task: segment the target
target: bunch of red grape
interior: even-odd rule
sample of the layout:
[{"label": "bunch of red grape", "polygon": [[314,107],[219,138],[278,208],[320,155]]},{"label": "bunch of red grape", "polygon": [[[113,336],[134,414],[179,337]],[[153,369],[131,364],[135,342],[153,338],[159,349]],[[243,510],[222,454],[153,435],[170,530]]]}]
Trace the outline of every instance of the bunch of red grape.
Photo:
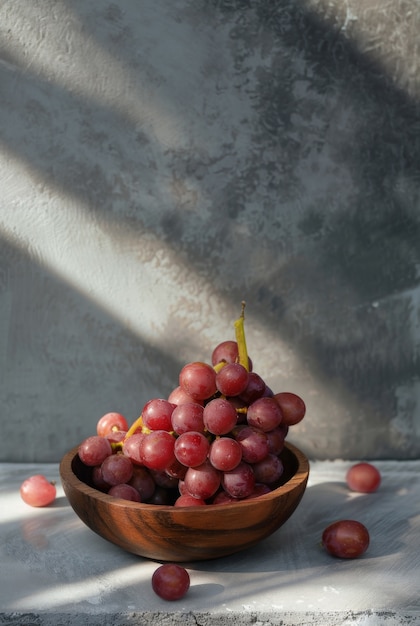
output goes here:
[{"label": "bunch of red grape", "polygon": [[179,384],[166,399],[154,398],[146,403],[139,417],[130,428],[125,418],[120,413],[109,413],[100,418],[97,424],[96,434],[84,440],[78,450],[80,461],[91,468],[91,480],[94,487],[111,495],[139,502],[185,506],[227,503],[254,497],[269,492],[280,484],[284,468],[280,457],[289,428],[303,419],[306,409],[305,404],[301,397],[291,392],[274,393],[257,373],[252,370],[252,361],[247,357],[247,364],[240,363],[240,347],[236,341],[223,341],[212,352],[211,364],[203,362],[190,362],[182,368],[179,375]]}]

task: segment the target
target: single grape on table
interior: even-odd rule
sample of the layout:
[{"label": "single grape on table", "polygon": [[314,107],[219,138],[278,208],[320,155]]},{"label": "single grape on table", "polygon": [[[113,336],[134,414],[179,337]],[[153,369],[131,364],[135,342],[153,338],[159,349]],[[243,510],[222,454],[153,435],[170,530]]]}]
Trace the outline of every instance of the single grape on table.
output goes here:
[{"label": "single grape on table", "polygon": [[21,484],[20,493],[22,500],[27,504],[34,507],[44,507],[53,503],[56,498],[56,487],[54,482],[50,482],[44,475],[38,474],[28,478]]},{"label": "single grape on table", "polygon": [[340,558],[351,559],[359,557],[367,551],[370,541],[370,537],[367,528],[360,522],[356,520],[339,520],[329,525],[322,533],[322,544],[326,551],[333,556]]},{"label": "single grape on table", "polygon": [[170,601],[178,600],[185,596],[189,589],[190,585],[190,577],[186,569],[179,565],[170,563],[167,563],[157,568],[152,576],[152,587],[154,592],[160,597],[165,600]]},{"label": "single grape on table", "polygon": [[350,489],[353,491],[361,493],[373,493],[379,488],[381,481],[381,475],[378,469],[370,463],[366,462],[361,462],[353,465],[347,472],[346,477],[346,481]]}]

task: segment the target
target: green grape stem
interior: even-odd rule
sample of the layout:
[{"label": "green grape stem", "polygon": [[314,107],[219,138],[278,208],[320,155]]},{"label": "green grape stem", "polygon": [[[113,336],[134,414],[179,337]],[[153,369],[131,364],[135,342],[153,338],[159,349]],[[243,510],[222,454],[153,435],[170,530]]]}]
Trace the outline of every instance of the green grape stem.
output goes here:
[{"label": "green grape stem", "polygon": [[244,312],[245,308],[245,303],[246,302],[242,301],[242,309],[240,317],[236,320],[234,324],[236,339],[238,345],[239,363],[249,372],[249,362],[246,341],[244,324],[245,318]]},{"label": "green grape stem", "polygon": [[135,433],[138,429],[142,429],[143,425],[142,415],[140,415],[130,427],[125,436],[124,439],[125,440]]}]

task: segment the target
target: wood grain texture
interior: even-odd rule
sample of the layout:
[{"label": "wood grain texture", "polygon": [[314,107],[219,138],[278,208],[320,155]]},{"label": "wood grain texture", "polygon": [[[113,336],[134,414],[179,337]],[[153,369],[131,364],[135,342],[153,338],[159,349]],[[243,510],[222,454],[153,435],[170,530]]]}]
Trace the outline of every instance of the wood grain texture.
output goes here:
[{"label": "wood grain texture", "polygon": [[114,498],[89,486],[89,469],[80,462],[76,447],[64,456],[60,465],[60,474],[64,491],[74,511],[88,527],[102,537],[129,552],[145,557],[161,561],[191,561],[212,559],[232,554],[248,547],[267,537],[280,528],[294,512],[304,494],[309,474],[309,462],[303,453],[288,442],[282,454],[285,471],[282,485],[270,493],[256,499],[235,504],[200,507],[174,507],[130,502]]}]

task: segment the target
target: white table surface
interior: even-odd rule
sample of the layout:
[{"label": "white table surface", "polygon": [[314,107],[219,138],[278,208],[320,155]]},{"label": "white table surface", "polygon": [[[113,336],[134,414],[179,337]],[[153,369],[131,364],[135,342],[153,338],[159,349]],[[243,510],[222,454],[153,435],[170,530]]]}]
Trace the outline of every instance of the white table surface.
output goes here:
[{"label": "white table surface", "polygon": [[[151,576],[159,564],[127,553],[107,542],[85,527],[70,507],[61,488],[57,464],[0,464],[0,624],[65,626],[69,625],[176,624],[202,626],[213,624],[295,625],[392,626],[396,624],[420,624],[420,461],[397,461],[375,462],[382,474],[382,485],[376,494],[363,495],[351,493],[345,485],[344,475],[351,462],[337,461],[312,462],[308,487],[297,511],[279,531],[248,551],[218,560],[185,564],[191,576],[191,586],[187,595],[178,602],[165,602],[156,596],[151,587]],[[353,560],[340,560],[329,556],[320,545],[321,532],[330,522],[345,518],[358,519],[369,528],[372,543],[364,557]],[[19,486],[24,479],[35,473],[42,473],[58,483],[58,498],[52,506],[41,509],[31,508],[20,499]]]}]

